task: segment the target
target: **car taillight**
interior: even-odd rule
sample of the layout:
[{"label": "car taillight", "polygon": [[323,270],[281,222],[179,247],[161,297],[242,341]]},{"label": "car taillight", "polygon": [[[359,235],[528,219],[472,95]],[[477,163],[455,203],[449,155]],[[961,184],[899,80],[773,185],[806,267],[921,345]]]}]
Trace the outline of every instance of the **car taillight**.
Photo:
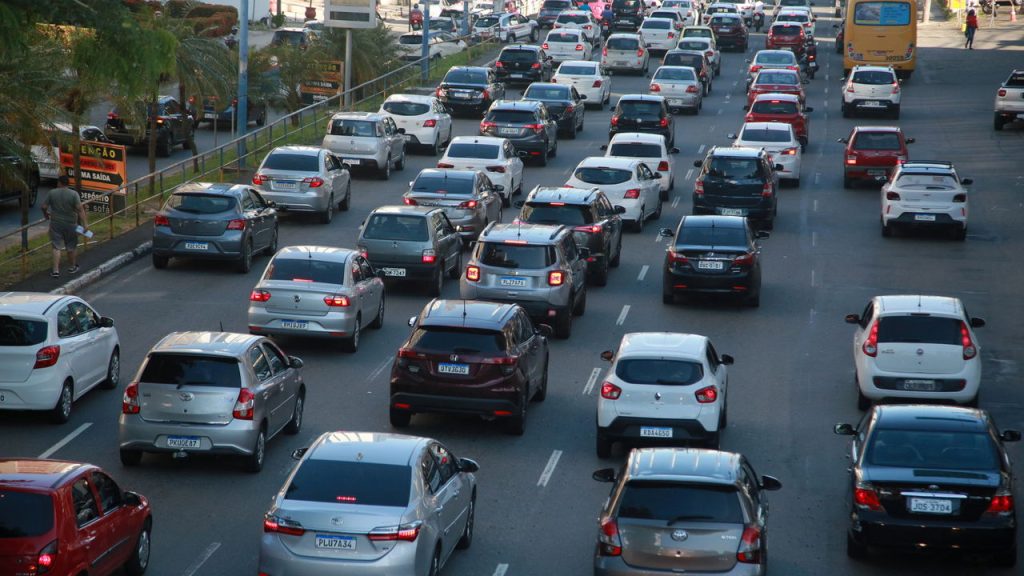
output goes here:
[{"label": "car taillight", "polygon": [[465,209],[471,209],[476,208],[478,204],[477,200],[468,200],[459,204],[456,208]]},{"label": "car taillight", "polygon": [[669,265],[674,264],[688,264],[688,259],[685,255],[681,253],[676,251],[673,247],[668,248],[666,253],[667,255]]},{"label": "car taillight", "polygon": [[475,282],[480,280],[480,271],[479,266],[471,265],[466,267],[466,280]]},{"label": "car taillight", "polygon": [[638,199],[640,196],[640,189],[630,189],[625,192],[624,197],[626,199]]},{"label": "car taillight", "polygon": [[762,197],[769,198],[773,196],[773,191],[771,182],[766,182],[763,186],[762,193]]},{"label": "car taillight", "polygon": [[697,93],[698,89],[696,85],[691,85],[687,87],[686,92],[689,93]]},{"label": "car taillight", "polygon": [[591,30],[592,29],[592,25],[588,24],[583,26],[583,29],[587,30]]},{"label": "car taillight", "polygon": [[40,575],[49,573],[56,562],[56,556],[58,551],[57,540],[53,540],[38,552],[34,565],[30,564],[24,568],[28,570],[27,574]]},{"label": "car taillight", "polygon": [[906,163],[907,159],[906,155],[902,154],[898,154],[900,155],[896,155],[896,159],[897,163],[901,164]]},{"label": "car taillight", "polygon": [[752,564],[760,563],[761,559],[762,545],[761,531],[759,527],[752,525],[747,525],[742,533],[740,545],[737,551],[736,558],[738,562]]},{"label": "car taillight", "polygon": [[443,96],[447,91],[446,89],[442,87],[438,87],[435,92],[435,96],[439,98]]},{"label": "car taillight", "polygon": [[670,39],[674,39],[675,37],[675,36],[674,32],[670,31],[669,31],[667,36],[669,40]]},{"label": "car taillight", "polygon": [[253,420],[254,415],[255,397],[254,393],[249,388],[244,388],[239,390],[236,402],[233,408],[232,415],[235,419],[244,420]]},{"label": "car taillight", "polygon": [[602,54],[603,56],[607,56],[608,54],[608,50],[606,46],[604,49],[603,47]]},{"label": "car taillight", "polygon": [[126,387],[122,399],[122,414],[138,414],[140,411],[140,402],[138,396],[138,382],[131,382]]},{"label": "car taillight", "polygon": [[454,168],[454,165],[450,163],[440,162],[437,164],[437,168],[441,168],[443,169],[450,168]]},{"label": "car taillight", "polygon": [[892,201],[898,201],[901,199],[900,194],[894,191],[888,191],[886,194],[886,199]]},{"label": "car taillight", "polygon": [[962,346],[963,346],[963,360],[969,360],[975,357],[977,353],[977,349],[972,340],[968,326],[965,322],[961,321],[960,329]]},{"label": "car taillight", "polygon": [[661,89],[660,85],[656,83],[652,83],[649,88],[650,92],[659,92],[662,90]]},{"label": "car taillight", "polygon": [[375,528],[368,533],[367,538],[372,541],[401,541],[414,542],[417,538],[423,522],[417,521],[416,522],[404,524],[396,526],[382,527]]},{"label": "car taillight", "polygon": [[853,154],[849,154],[846,158],[846,164],[851,165],[856,165],[858,159],[857,155]]},{"label": "car taillight", "polygon": [[496,128],[497,124],[495,122],[483,120],[480,124],[480,128],[481,130],[485,130],[489,128]]},{"label": "car taillight", "polygon": [[900,87],[897,81],[892,84],[892,94],[898,94],[900,91]]},{"label": "car taillight", "polygon": [[250,297],[250,301],[257,302],[264,302],[268,301],[271,297],[271,293],[269,291],[261,289],[255,289],[251,291]]},{"label": "car taillight", "polygon": [[282,518],[269,514],[264,517],[263,530],[266,533],[277,533],[295,536],[301,536],[305,534],[305,529],[298,522]]},{"label": "car taillight", "polygon": [[663,118],[661,118],[659,122],[659,126],[663,128],[668,127],[669,122],[667,117]]},{"label": "car taillight", "polygon": [[495,67],[498,68],[503,68],[504,66],[504,64],[500,61],[496,61],[495,63]]},{"label": "car taillight", "polygon": [[849,84],[846,90],[847,93],[854,93],[855,91],[855,89],[852,84]]},{"label": "car taillight", "polygon": [[1001,97],[1005,97],[1007,93],[1008,92],[1004,89],[1000,89],[998,92],[998,96]]},{"label": "car taillight", "polygon": [[[109,112],[107,116],[108,120],[115,120],[119,119],[119,115],[117,113],[113,112]],[[1003,95],[1005,94],[1001,94],[999,95]],[[1004,91],[1003,91],[1001,92],[1006,92]]]},{"label": "car taillight", "polygon": [[159,214],[154,217],[154,226],[159,227],[170,227],[169,219],[164,215]]},{"label": "car taillight", "polygon": [[323,298],[324,303],[329,307],[346,307],[350,306],[350,300],[347,296],[334,294],[336,295],[328,295]]},{"label": "car taillight", "polygon": [[694,188],[694,194],[698,197],[704,197],[704,185],[703,180],[699,179],[695,181]]},{"label": "car taillight", "polygon": [[531,129],[538,133],[542,132],[544,129],[544,125],[542,124],[528,124],[523,126],[526,129]]},{"label": "car taillight", "polygon": [[548,284],[551,286],[559,286],[563,284],[565,279],[565,272],[558,270],[550,271],[548,275]]},{"label": "car taillight", "polygon": [[549,48],[549,44],[546,42],[544,42],[541,47],[543,48],[541,49],[548,50]]},{"label": "car taillight", "polygon": [[574,229],[574,231],[596,234],[602,232],[602,225],[598,224],[593,225],[577,226]]},{"label": "car taillight", "polygon": [[599,88],[601,87],[603,83],[602,80],[598,79],[599,80],[595,80],[592,85],[593,88]]},{"label": "car taillight", "polygon": [[714,53],[713,51],[709,50],[705,52],[705,54],[709,59],[713,57]]},{"label": "car taillight", "polygon": [[246,226],[246,219],[233,219],[228,222],[227,226],[227,230],[245,230]]},{"label": "car taillight", "polygon": [[794,147],[790,148],[788,148],[783,150],[781,153],[783,155],[796,155],[798,148]]},{"label": "car taillight", "polygon": [[564,115],[568,115],[574,113],[575,109],[574,105],[569,105],[564,111]]},{"label": "car taillight", "polygon": [[863,509],[867,509],[877,511],[881,510],[882,508],[878,495],[873,486],[867,483],[858,483],[854,490],[854,502],[857,507]]},{"label": "car taillight", "polygon": [[753,265],[755,258],[755,252],[750,252],[734,257],[732,264],[735,266],[749,266]]},{"label": "car taillight", "polygon": [[436,262],[436,255],[433,249],[427,249],[422,251],[421,257],[421,261],[426,264],[432,264]]},{"label": "car taillight", "polygon": [[762,65],[752,65],[748,71],[752,74],[756,73],[762,69]]},{"label": "car taillight", "polygon": [[953,200],[954,203],[965,203],[967,199],[966,194],[958,194],[954,195]]},{"label": "car taillight", "polygon": [[[616,520],[611,518],[606,518],[601,522],[599,540],[599,553],[603,556],[621,556],[622,550],[622,546]],[[604,396],[604,387],[602,387],[602,396]],[[610,386],[606,382],[604,386]]]},{"label": "car taillight", "polygon": [[311,188],[319,188],[324,184],[324,180],[318,177],[311,177],[303,179],[302,183],[307,184]]},{"label": "car taillight", "polygon": [[644,51],[642,48],[637,50],[637,55],[638,57],[642,57],[644,55]]},{"label": "car taillight", "polygon": [[481,91],[481,98],[486,100],[491,98],[489,91],[485,89]]},{"label": "car taillight", "polygon": [[862,351],[868,356],[873,357],[877,356],[878,323],[877,319],[872,325],[869,331],[868,337],[865,340],[862,345]]},{"label": "car taillight", "polygon": [[812,61],[816,60],[816,55],[812,54],[809,54],[808,56],[808,60],[814,62]]},{"label": "car taillight", "polygon": [[36,352],[35,361],[33,368],[36,369],[54,366],[58,361],[60,354],[60,345],[52,345],[41,348]]},{"label": "car taillight", "polygon": [[428,119],[424,121],[423,126],[429,128],[436,127],[437,124],[436,119]]},{"label": "car taillight", "polygon": [[541,69],[542,65],[538,62],[536,62],[531,65],[532,70],[533,69]]},{"label": "car taillight", "polygon": [[406,205],[413,206],[417,206],[418,204],[417,200],[416,200],[412,198],[404,197],[402,202]]},{"label": "car taillight", "polygon": [[985,514],[1000,515],[1009,515],[1013,513],[1014,509],[1014,498],[1012,494],[1006,491],[1001,490],[993,496],[987,509]]},{"label": "car taillight", "polygon": [[262,174],[255,174],[252,179],[252,183],[255,185],[261,185],[268,182],[269,178]]},{"label": "car taillight", "polygon": [[695,392],[695,397],[699,403],[714,403],[718,398],[718,390],[713,386],[708,386]]},{"label": "car taillight", "polygon": [[615,115],[611,118],[610,122],[612,126],[617,126],[619,123],[619,115]]}]

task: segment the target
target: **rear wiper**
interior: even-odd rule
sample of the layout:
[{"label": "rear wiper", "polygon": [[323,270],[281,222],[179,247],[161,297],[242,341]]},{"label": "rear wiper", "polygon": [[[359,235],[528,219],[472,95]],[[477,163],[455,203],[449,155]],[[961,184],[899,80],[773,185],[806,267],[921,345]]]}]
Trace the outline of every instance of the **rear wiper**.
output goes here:
[{"label": "rear wiper", "polygon": [[453,352],[457,354],[470,354],[479,353],[481,350],[472,348],[465,347],[453,347]]},{"label": "rear wiper", "polygon": [[711,520],[715,519],[711,516],[703,515],[681,515],[673,518],[667,522],[666,526],[671,526],[677,522],[685,520]]},{"label": "rear wiper", "polygon": [[654,382],[657,384],[668,385],[684,385],[687,383],[683,381],[670,380],[662,379],[658,379]]}]

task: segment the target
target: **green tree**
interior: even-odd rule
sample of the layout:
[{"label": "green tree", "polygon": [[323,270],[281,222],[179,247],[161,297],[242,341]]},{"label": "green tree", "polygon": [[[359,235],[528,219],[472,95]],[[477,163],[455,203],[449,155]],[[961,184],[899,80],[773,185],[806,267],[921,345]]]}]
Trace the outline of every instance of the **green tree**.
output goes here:
[{"label": "green tree", "polygon": [[[271,46],[250,53],[249,68],[251,86],[258,91],[258,95],[267,100],[270,105],[285,110],[290,113],[298,110],[306,105],[303,101],[300,86],[303,81],[316,77],[321,63],[331,59],[321,45],[312,46],[304,50],[286,43],[281,45]],[[297,124],[298,118],[292,118],[293,124]]]},{"label": "green tree", "polygon": [[332,59],[345,60],[345,33],[353,32],[353,50],[352,75],[354,85],[358,85],[380,76],[394,67],[398,53],[397,39],[384,24],[378,24],[377,28],[350,30],[331,28],[325,30],[323,46]]}]

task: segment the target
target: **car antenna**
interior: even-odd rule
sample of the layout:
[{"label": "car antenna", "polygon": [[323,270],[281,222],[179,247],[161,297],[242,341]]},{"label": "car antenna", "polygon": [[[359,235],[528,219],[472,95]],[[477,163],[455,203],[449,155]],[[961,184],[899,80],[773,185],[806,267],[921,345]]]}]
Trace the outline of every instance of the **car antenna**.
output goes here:
[{"label": "car antenna", "polygon": [[222,332],[224,331],[223,324],[223,323],[221,320],[219,323],[219,331]]},{"label": "car antenna", "polygon": [[468,314],[467,309],[466,300],[464,299],[462,300],[463,304],[463,319],[464,321]]}]

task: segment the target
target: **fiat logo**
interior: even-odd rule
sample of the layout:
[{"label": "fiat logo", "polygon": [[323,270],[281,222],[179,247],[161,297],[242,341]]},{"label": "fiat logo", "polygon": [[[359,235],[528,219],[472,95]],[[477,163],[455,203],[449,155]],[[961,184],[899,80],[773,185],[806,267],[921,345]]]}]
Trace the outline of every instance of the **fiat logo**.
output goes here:
[{"label": "fiat logo", "polygon": [[688,538],[688,534],[685,530],[681,529],[677,529],[672,532],[671,538],[676,541],[684,541]]}]

